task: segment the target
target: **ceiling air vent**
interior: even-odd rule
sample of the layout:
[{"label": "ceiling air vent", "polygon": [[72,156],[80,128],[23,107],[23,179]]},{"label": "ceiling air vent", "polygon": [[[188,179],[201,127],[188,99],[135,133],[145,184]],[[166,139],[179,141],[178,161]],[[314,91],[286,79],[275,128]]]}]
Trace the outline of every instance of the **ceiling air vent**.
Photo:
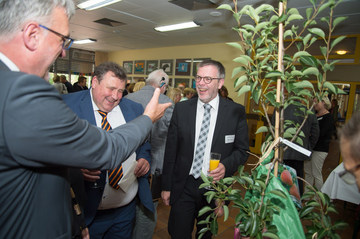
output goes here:
[{"label": "ceiling air vent", "polygon": [[196,10],[207,9],[216,8],[217,6],[213,1],[205,0],[171,0],[173,1],[168,1],[171,3],[186,9],[191,11]]},{"label": "ceiling air vent", "polygon": [[94,22],[108,26],[115,27],[121,26],[126,24],[121,22],[120,22],[110,19],[107,18],[103,18],[95,21]]}]

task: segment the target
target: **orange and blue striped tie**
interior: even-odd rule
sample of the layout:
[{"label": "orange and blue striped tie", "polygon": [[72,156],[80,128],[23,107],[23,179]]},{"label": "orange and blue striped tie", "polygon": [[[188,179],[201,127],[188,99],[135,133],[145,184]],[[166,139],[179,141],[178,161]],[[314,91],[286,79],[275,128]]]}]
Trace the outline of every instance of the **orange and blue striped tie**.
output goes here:
[{"label": "orange and blue striped tie", "polygon": [[[109,170],[108,173],[109,182],[110,186],[114,188],[114,189],[118,189],[120,188],[118,184],[118,183],[121,179],[123,175],[123,173],[122,164],[121,166],[116,168],[112,170]],[[112,129],[107,119],[107,114],[109,113],[99,110],[98,111],[99,113],[102,117],[101,128],[107,131],[108,131]]]}]

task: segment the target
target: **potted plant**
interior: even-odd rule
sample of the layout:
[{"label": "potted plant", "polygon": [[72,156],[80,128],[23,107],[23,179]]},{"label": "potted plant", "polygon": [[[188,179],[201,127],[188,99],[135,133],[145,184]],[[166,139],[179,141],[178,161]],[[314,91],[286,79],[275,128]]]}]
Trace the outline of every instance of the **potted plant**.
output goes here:
[{"label": "potted plant", "polygon": [[[326,79],[327,73],[333,70],[337,61],[330,61],[330,53],[334,48],[346,36],[333,37],[332,33],[337,25],[346,19],[345,17],[333,17],[334,9],[340,4],[341,0],[309,0],[312,7],[306,10],[306,16],[302,16],[295,8],[287,9],[287,0],[280,0],[278,9],[268,4],[263,4],[255,8],[247,4],[240,11],[237,7],[237,0],[233,0],[234,7],[226,3],[217,7],[231,12],[237,23],[233,29],[238,33],[241,42],[227,43],[239,50],[239,56],[232,60],[240,64],[232,71],[232,78],[235,78],[234,86],[239,95],[250,92],[252,100],[261,108],[255,111],[266,119],[267,125],[259,128],[256,133],[266,133],[267,137],[262,145],[258,164],[248,173],[240,166],[238,175],[229,178],[225,178],[215,183],[211,179],[202,175],[204,182],[201,187],[210,187],[214,189],[206,193],[208,201],[215,199],[217,207],[221,207],[224,213],[224,220],[228,219],[229,209],[225,202],[233,202],[233,206],[239,209],[235,222],[235,231],[244,236],[252,238],[280,238],[290,231],[294,238],[314,237],[321,238],[334,238],[338,237],[334,230],[346,225],[342,222],[332,224],[328,213],[336,211],[331,203],[329,197],[312,187],[301,198],[307,201],[302,205],[294,189],[297,179],[294,175],[287,172],[280,176],[283,171],[292,170],[281,164],[283,147],[280,143],[284,138],[301,146],[303,133],[301,129],[307,119],[308,115],[312,114],[313,98],[321,99],[329,93],[334,94],[343,92]],[[297,124],[284,120],[283,111],[290,104],[301,106],[304,119],[303,124]],[[202,231],[211,230],[213,234],[217,234],[217,219],[219,215],[212,213],[205,220],[198,223],[209,225]],[[313,44],[322,41],[320,48],[322,58],[318,59],[311,55],[308,51]],[[320,21],[328,25],[328,33],[316,26],[317,16],[326,12],[327,16],[321,17]],[[275,107],[275,127],[272,126],[268,111],[269,106]],[[254,23],[242,25],[240,21],[243,16],[248,16]],[[198,214],[215,212],[215,208],[205,207]],[[305,235],[301,222],[307,221]],[[290,228],[286,225],[291,218],[294,226]],[[288,91],[289,95],[285,96],[284,91]],[[299,204],[295,207],[293,201]],[[281,180],[286,182],[281,185]]]}]

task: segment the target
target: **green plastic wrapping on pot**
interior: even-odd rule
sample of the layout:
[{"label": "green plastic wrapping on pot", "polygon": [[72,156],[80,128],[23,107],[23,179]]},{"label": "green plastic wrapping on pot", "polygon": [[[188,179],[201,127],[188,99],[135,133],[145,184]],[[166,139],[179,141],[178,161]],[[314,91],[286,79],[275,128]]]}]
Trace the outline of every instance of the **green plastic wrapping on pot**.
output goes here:
[{"label": "green plastic wrapping on pot", "polygon": [[[277,198],[279,200],[284,204],[286,209],[280,211],[280,214],[273,214],[273,222],[272,224],[276,226],[278,231],[277,235],[281,238],[292,239],[300,239],[305,238],[305,236],[301,222],[294,204],[293,200],[288,191],[282,184],[278,178],[272,177],[269,183],[265,192],[266,194],[265,199]],[[263,174],[267,175],[268,171],[267,167],[270,167],[271,163],[266,165],[261,165],[257,167],[258,175]],[[286,199],[276,195],[268,192],[278,189],[284,192],[286,196]],[[245,197],[250,196],[247,192]]]}]

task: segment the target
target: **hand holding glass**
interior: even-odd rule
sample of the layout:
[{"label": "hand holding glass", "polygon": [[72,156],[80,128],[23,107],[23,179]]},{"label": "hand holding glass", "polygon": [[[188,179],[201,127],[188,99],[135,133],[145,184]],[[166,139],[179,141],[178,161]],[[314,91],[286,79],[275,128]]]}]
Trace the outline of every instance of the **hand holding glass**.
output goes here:
[{"label": "hand holding glass", "polygon": [[209,171],[211,171],[217,168],[219,164],[221,156],[221,154],[217,153],[215,153],[211,152],[210,157]]}]

